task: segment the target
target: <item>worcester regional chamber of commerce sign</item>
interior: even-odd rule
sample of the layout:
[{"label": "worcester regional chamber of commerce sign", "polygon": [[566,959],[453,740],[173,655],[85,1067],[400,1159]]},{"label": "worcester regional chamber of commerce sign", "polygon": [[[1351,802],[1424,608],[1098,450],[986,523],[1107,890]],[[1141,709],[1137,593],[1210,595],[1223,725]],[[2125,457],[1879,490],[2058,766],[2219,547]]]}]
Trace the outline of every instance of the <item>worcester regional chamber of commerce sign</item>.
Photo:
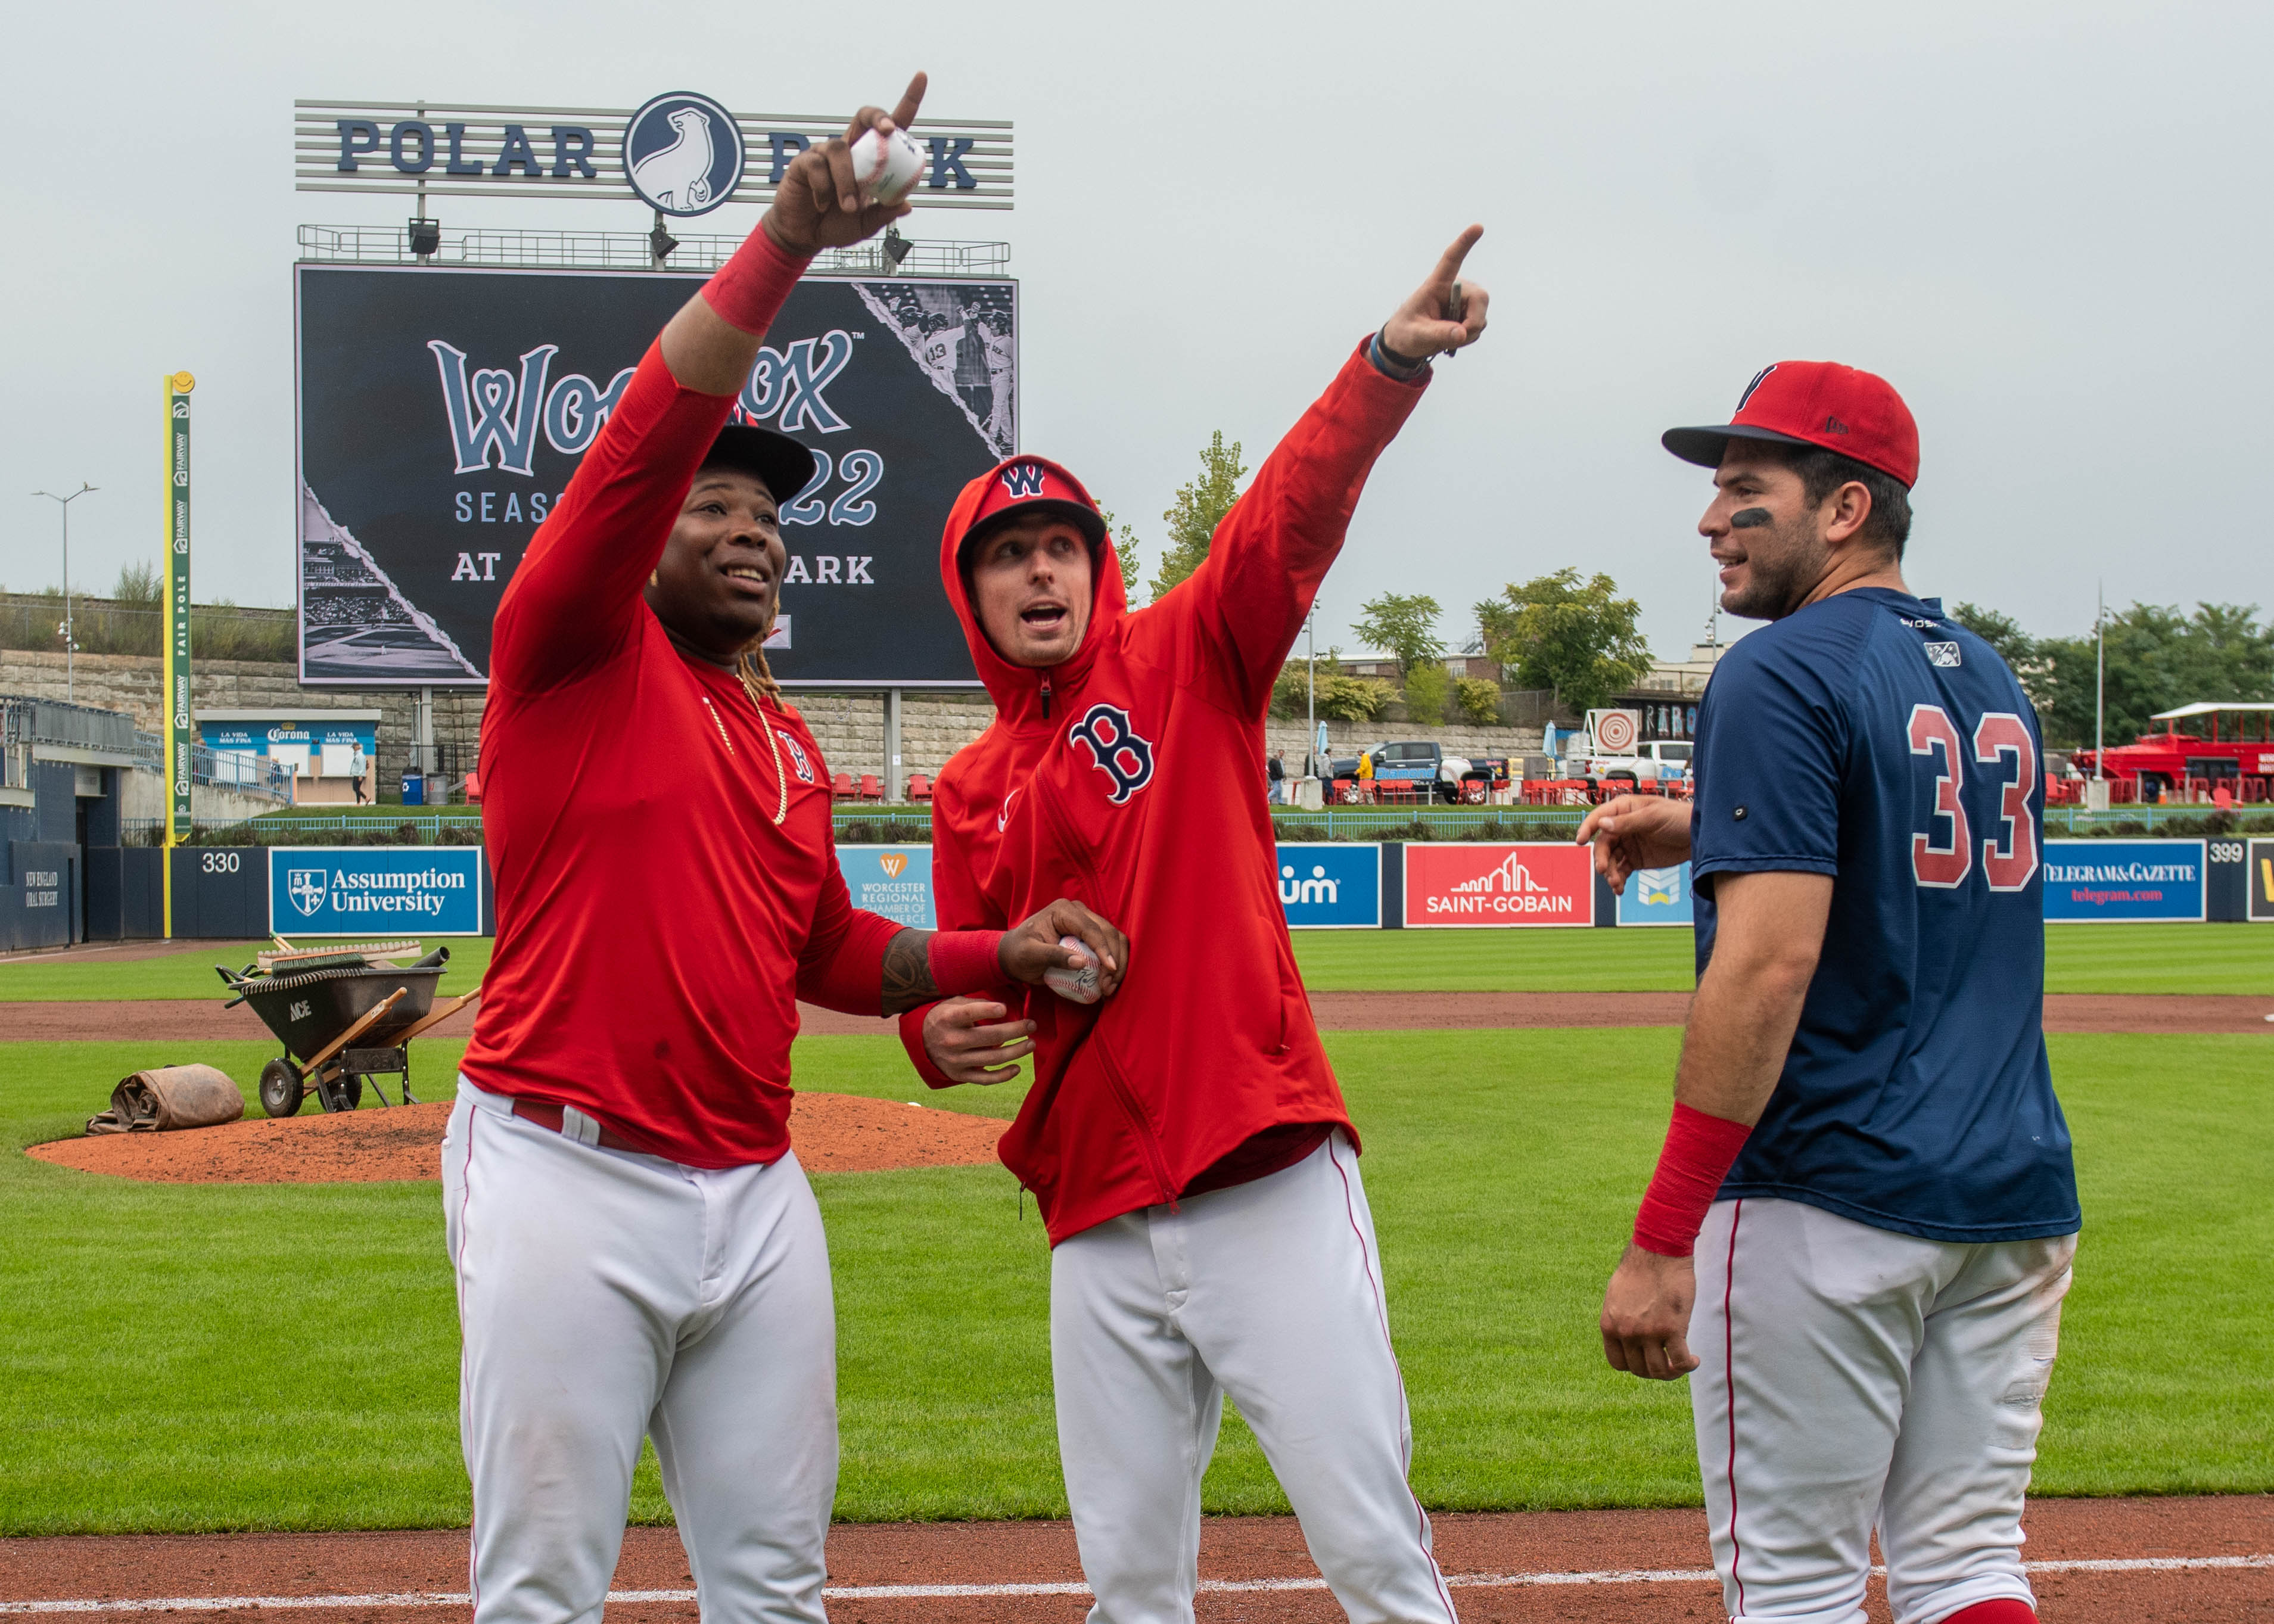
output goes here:
[{"label": "worcester regional chamber of commerce sign", "polygon": [[[486,680],[492,620],[515,568],[621,397],[635,363],[704,277],[664,274],[302,265],[297,267],[300,677],[308,685],[478,685]],[[947,512],[963,485],[1017,449],[1016,283],[1009,280],[808,278],[797,285],[770,332],[738,402],[748,418],[787,432],[815,452],[817,475],[782,511],[788,562],[769,664],[788,683],[917,686],[972,683],[975,673],[937,577],[937,545]]]}]

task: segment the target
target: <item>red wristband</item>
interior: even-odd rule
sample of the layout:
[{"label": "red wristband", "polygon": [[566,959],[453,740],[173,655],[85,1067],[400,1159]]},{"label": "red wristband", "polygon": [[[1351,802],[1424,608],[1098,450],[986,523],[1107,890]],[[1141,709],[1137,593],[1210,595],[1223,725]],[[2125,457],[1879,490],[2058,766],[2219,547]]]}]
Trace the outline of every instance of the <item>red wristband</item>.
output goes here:
[{"label": "red wristband", "polygon": [[1005,932],[987,930],[937,931],[930,937],[927,951],[928,965],[935,988],[942,998],[979,992],[1002,984],[1006,979],[999,963],[999,944]]},{"label": "red wristband", "polygon": [[1701,1113],[1677,1101],[1657,1166],[1634,1223],[1634,1243],[1646,1251],[1674,1258],[1690,1256],[1706,1215],[1730,1168],[1750,1135],[1750,1126]]},{"label": "red wristband", "polygon": [[752,230],[742,244],[702,289],[705,300],[720,318],[746,334],[764,334],[809,261],[791,255],[773,242],[763,224]]}]

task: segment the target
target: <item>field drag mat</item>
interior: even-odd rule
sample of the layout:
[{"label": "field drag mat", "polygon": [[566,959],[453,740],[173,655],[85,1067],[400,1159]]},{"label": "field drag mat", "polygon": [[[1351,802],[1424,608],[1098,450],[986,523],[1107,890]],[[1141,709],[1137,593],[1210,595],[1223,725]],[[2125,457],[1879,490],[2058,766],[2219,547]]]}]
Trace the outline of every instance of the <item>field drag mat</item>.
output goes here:
[{"label": "field drag mat", "polygon": [[[256,1613],[292,1620],[431,1620],[467,1615],[466,1534],[461,1531],[86,1537],[0,1539],[0,1617],[130,1619],[154,1613]],[[2029,1560],[2044,1624],[2214,1624],[2274,1616],[2274,1496],[2034,1501],[2027,1519]],[[1700,1510],[1447,1514],[1435,1519],[1437,1550],[1462,1618],[1472,1624],[1555,1620],[1593,1624],[1722,1617]],[[1077,1624],[1088,1608],[1070,1526],[1063,1522],[837,1525],[829,1537],[829,1615],[840,1624]],[[1201,1620],[1324,1624],[1344,1615],[1321,1582],[1292,1518],[1208,1518],[1202,1535]],[[697,1617],[687,1565],[674,1530],[629,1530],[607,1609],[613,1618],[663,1620]],[[1873,1581],[1871,1619],[1886,1620],[1883,1586]]]}]

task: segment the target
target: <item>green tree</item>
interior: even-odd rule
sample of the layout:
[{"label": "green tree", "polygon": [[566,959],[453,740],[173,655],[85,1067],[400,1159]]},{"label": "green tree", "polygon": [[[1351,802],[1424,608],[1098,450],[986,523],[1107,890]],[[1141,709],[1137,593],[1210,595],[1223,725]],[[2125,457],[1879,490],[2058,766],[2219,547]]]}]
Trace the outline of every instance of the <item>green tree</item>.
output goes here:
[{"label": "green tree", "polygon": [[1379,717],[1392,697],[1393,690],[1387,682],[1345,674],[1341,669],[1338,648],[1331,648],[1315,663],[1315,672],[1303,660],[1288,661],[1274,685],[1271,714],[1289,719],[1305,718],[1314,699],[1318,718],[1358,722],[1371,721]]},{"label": "green tree", "polygon": [[[2105,624],[2105,740],[2111,746],[2126,743],[2151,727],[2154,713],[2198,701],[2253,701],[2274,698],[2274,624],[2259,621],[2255,605],[2197,604],[2192,614],[2182,614],[2176,606],[2135,604],[2108,615]],[[2021,674],[2039,713],[2047,744],[2066,748],[2089,747],[2094,739],[2097,642],[2090,631],[2077,637],[2044,639],[2032,644],[2033,668]]]},{"label": "green tree", "polygon": [[2014,620],[2003,613],[1967,602],[1959,603],[1950,617],[1991,645],[2010,668],[2028,684],[2024,673],[2039,661],[2037,644]]},{"label": "green tree", "polygon": [[1444,643],[1434,634],[1434,625],[1442,612],[1437,600],[1427,595],[1382,594],[1361,605],[1361,618],[1352,626],[1352,631],[1372,646],[1396,655],[1402,676],[1410,680],[1415,665],[1437,659],[1444,652]]},{"label": "green tree", "polygon": [[1200,478],[1181,487],[1163,517],[1168,532],[1150,587],[1151,598],[1156,601],[1193,573],[1206,558],[1216,529],[1239,497],[1238,481],[1249,471],[1240,462],[1242,447],[1239,441],[1226,446],[1220,429],[1199,455],[1202,470]]},{"label": "green tree", "polygon": [[[1133,608],[1140,602],[1140,543],[1133,526],[1121,523],[1115,537],[1115,553],[1125,591],[1125,599]],[[1117,522],[1113,510],[1100,508],[1100,513],[1109,535],[1116,532]]]},{"label": "green tree", "polygon": [[1435,725],[1444,720],[1444,710],[1450,687],[1449,674],[1442,663],[1417,663],[1406,673],[1403,691],[1412,722],[1426,726]]},{"label": "green tree", "polygon": [[1465,718],[1477,724],[1488,726],[1497,721],[1501,691],[1498,684],[1486,679],[1464,677],[1454,683],[1455,698],[1457,707]]},{"label": "green tree", "polygon": [[1508,584],[1501,597],[1478,604],[1474,610],[1487,652],[1513,672],[1519,687],[1554,690],[1569,707],[1581,710],[1598,706],[1638,682],[1653,664],[1647,644],[1637,628],[1640,607],[1635,600],[1618,597],[1615,581],[1601,573],[1584,580],[1574,567],[1519,584]]}]

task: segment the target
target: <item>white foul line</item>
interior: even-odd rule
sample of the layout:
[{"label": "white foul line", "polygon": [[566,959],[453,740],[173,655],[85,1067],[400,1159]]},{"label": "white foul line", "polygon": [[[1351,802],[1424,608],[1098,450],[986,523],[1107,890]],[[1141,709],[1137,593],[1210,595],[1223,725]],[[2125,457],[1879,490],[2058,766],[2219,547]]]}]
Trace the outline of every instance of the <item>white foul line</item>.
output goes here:
[{"label": "white foul line", "polygon": [[[410,1592],[354,1595],[201,1597],[114,1600],[73,1599],[0,1601],[0,1614],[27,1614],[384,1608],[469,1607],[472,1599],[467,1592]],[[1445,1575],[1445,1583],[1453,1588],[1504,1588],[1716,1582],[1714,1571],[1695,1568]],[[841,1586],[824,1589],[824,1598],[831,1601],[1090,1596],[1087,1584],[1068,1582],[1032,1583]],[[2274,1568],[2274,1553],[2239,1556],[2046,1560],[2024,1563],[2029,1573],[2123,1573]],[[1202,1580],[1197,1588],[1203,1594],[1325,1590],[1327,1582],[1315,1576],[1239,1581]],[[611,1590],[606,1599],[609,1605],[692,1603],[697,1597],[694,1590]]]}]

